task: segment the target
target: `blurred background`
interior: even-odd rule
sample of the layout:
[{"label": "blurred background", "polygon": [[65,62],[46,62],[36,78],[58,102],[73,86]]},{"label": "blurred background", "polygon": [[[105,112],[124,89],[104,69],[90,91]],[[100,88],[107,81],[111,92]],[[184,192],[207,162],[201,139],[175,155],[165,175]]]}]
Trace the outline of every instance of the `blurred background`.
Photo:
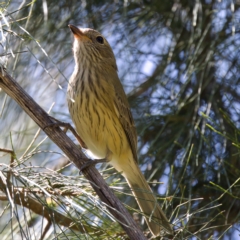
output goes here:
[{"label": "blurred background", "polygon": [[[240,139],[239,135],[240,101],[240,36],[239,32],[240,0],[197,0],[193,1],[179,0],[131,0],[118,1],[91,0],[89,1],[37,0],[35,1],[6,1],[0,3],[0,63],[33,98],[45,111],[49,111],[50,115],[62,121],[71,123],[66,102],[66,90],[74,65],[72,50],[73,37],[68,27],[69,23],[82,27],[94,28],[102,33],[108,40],[116,56],[121,81],[128,96],[138,133],[138,145],[139,163],[144,174],[176,231],[176,239],[239,239],[240,205]],[[127,239],[126,235],[90,187],[88,182],[69,161],[58,147],[52,142],[47,137],[21,108],[2,91],[0,91],[0,186],[0,234],[3,239]],[[108,165],[98,166],[106,181],[121,200],[135,216],[148,237],[147,228],[124,179]],[[12,151],[12,155],[5,152],[7,148]],[[67,134],[76,142],[72,134]]]}]

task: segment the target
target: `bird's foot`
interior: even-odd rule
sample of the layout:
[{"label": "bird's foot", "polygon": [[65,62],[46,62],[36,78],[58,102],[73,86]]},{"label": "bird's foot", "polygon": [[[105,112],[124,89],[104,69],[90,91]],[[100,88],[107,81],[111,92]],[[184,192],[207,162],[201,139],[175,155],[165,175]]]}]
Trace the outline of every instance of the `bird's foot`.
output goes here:
[{"label": "bird's foot", "polygon": [[104,159],[100,159],[90,160],[84,163],[80,169],[79,173],[80,175],[82,171],[87,168],[91,166],[94,166],[99,163],[104,163],[108,162],[105,158]]},{"label": "bird's foot", "polygon": [[63,127],[63,131],[66,133],[69,129],[78,141],[80,143],[81,147],[87,149],[87,147],[83,140],[80,137],[73,127],[72,128],[71,124],[60,121],[59,120],[55,118],[50,116],[53,121],[54,121],[53,123],[46,126],[45,126],[43,130],[49,127],[52,128],[50,127],[54,128],[59,127]]}]

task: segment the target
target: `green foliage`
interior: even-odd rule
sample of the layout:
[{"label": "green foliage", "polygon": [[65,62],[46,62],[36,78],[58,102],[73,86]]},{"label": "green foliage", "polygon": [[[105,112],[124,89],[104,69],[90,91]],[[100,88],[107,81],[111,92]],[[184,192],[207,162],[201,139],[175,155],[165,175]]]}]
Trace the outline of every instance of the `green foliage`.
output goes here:
[{"label": "green foliage", "polygon": [[[177,231],[177,239],[188,239],[194,236],[200,239],[219,239],[223,236],[230,239],[238,232],[240,197],[239,182],[240,170],[239,146],[240,58],[239,52],[240,46],[238,21],[240,12],[239,5],[229,0],[217,1],[156,1],[96,1],[55,1],[38,0],[21,3],[10,1],[0,3],[0,62],[29,94],[47,111],[56,118],[71,123],[66,105],[66,87],[74,66],[72,54],[72,37],[67,26],[70,23],[85,27],[95,28],[103,33],[109,41],[116,56],[120,78],[128,94],[139,136],[139,161],[147,179],[155,184],[150,185],[163,202],[163,207]],[[14,149],[14,164],[10,165],[8,155],[0,152],[1,170],[6,179],[10,179],[13,187],[24,189],[35,200],[51,211],[58,211],[76,223],[80,221],[87,231],[81,234],[78,229],[67,228],[53,221],[47,230],[44,220],[25,207],[7,202],[10,197],[5,191],[6,199],[2,198],[0,215],[6,224],[2,222],[0,228],[1,236],[10,237],[12,233],[22,238],[39,239],[45,228],[49,238],[78,239],[126,239],[125,235],[103,206],[82,177],[72,177],[76,169],[68,164],[62,153],[44,134],[18,106],[1,91],[0,96],[0,148]],[[137,207],[126,191],[126,186],[120,176],[112,170],[103,173],[119,197],[132,207]],[[72,192],[80,190],[81,194],[76,195]],[[164,185],[156,184],[163,180]],[[54,200],[48,205],[49,198]],[[91,231],[99,233],[94,236]],[[69,194],[63,195],[66,190]],[[37,194],[34,190],[42,192]]]}]

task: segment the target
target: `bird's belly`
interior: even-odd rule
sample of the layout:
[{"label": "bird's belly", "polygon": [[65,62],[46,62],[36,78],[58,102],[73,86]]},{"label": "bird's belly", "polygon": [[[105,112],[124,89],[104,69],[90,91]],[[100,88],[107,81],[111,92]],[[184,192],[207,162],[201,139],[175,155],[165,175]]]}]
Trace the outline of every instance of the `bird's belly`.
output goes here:
[{"label": "bird's belly", "polygon": [[[109,109],[104,106],[101,102],[93,101],[92,99],[87,102],[76,99],[75,98],[75,102],[70,104],[76,104],[79,106],[69,106],[70,113],[72,117],[74,123],[76,127],[77,132],[95,158],[101,158],[112,157],[107,160],[118,159],[123,152],[126,151],[126,148],[129,148],[125,133],[116,114]],[[83,104],[78,104],[81,102]]]},{"label": "bird's belly", "polygon": [[94,120],[92,126],[85,122],[89,121],[89,118],[87,121],[82,115],[82,118],[80,114],[80,118],[83,120],[76,123],[75,123],[77,131],[79,135],[93,155],[96,159],[101,159],[106,157],[107,153],[107,146],[104,140],[104,133],[101,131],[103,130],[99,125],[98,127],[98,131],[100,132],[96,132],[94,125],[97,126],[96,123]]}]

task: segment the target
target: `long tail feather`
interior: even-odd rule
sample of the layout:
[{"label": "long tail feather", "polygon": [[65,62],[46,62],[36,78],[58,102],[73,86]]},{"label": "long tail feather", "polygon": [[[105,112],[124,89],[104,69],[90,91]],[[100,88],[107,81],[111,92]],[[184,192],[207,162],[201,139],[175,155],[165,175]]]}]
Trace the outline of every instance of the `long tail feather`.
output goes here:
[{"label": "long tail feather", "polygon": [[[148,184],[140,170],[138,166],[134,163],[132,163],[136,166],[131,166],[132,171],[123,171],[123,174],[127,181],[134,195],[141,210],[147,217],[145,217],[147,224],[153,235],[157,236],[162,232],[166,232],[170,234],[173,234],[172,226],[170,224],[164,213],[161,208],[158,204],[156,199]],[[128,168],[129,170],[129,165]]]}]

